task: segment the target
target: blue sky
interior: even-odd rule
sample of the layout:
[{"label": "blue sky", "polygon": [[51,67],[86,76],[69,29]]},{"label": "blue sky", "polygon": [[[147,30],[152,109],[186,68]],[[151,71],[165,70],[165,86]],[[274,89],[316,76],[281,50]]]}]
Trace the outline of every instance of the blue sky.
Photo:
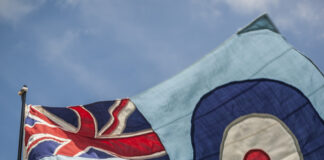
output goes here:
[{"label": "blue sky", "polygon": [[2,138],[0,149],[1,159],[16,159],[20,116],[20,97],[16,94],[23,84],[27,84],[29,88],[27,99],[27,104],[40,104],[50,106],[63,106],[85,104],[103,100],[111,100],[135,95],[174,75],[196,61],[219,45],[238,30],[263,13],[268,13],[285,38],[298,50],[313,60],[320,69],[324,72],[324,2],[320,0],[188,0],[157,0],[153,1],[147,0],[127,1],[123,0],[109,1],[43,0],[0,0],[0,105],[1,109],[0,122],[4,123],[0,134]]}]

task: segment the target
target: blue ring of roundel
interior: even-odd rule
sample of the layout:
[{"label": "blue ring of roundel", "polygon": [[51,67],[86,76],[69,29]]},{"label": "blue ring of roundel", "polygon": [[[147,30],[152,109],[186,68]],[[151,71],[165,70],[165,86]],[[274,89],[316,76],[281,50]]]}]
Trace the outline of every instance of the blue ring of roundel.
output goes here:
[{"label": "blue ring of roundel", "polygon": [[192,118],[192,126],[191,131],[192,143],[194,151],[194,159],[199,160],[205,160],[209,159],[218,160],[223,134],[227,126],[236,119],[242,116],[253,113],[262,113],[271,114],[277,117],[283,121],[293,133],[296,137],[300,146],[301,151],[305,160],[323,160],[324,156],[324,122],[314,108],[306,96],[296,88],[282,82],[268,79],[251,80],[232,82],[217,88],[204,95],[196,106]]}]

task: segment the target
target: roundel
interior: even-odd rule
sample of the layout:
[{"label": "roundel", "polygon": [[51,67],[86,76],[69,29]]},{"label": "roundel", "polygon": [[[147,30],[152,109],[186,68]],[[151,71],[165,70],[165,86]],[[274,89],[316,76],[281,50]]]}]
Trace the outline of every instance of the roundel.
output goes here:
[{"label": "roundel", "polygon": [[225,130],[221,146],[220,155],[220,159],[229,160],[272,160],[270,159],[277,160],[287,159],[296,160],[301,160],[302,158],[298,142],[287,126],[283,122],[277,118],[271,115],[267,114],[248,114],[250,115],[243,116],[231,122]]},{"label": "roundel", "polygon": [[305,95],[296,88],[285,83],[278,81],[266,79],[257,79],[255,80],[250,80],[234,82],[218,87],[204,95],[197,104],[192,116],[192,122],[191,135],[194,154],[194,159],[199,160],[206,160],[211,159],[216,160],[220,159],[225,160],[269,160],[288,159],[297,160],[301,159],[310,160],[319,160],[324,158],[324,122]]}]

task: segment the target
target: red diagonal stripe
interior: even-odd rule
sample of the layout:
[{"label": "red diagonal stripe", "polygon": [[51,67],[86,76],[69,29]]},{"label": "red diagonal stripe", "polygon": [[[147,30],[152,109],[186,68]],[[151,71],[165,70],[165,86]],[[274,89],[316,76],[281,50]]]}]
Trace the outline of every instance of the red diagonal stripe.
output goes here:
[{"label": "red diagonal stripe", "polygon": [[72,107],[67,107],[77,112],[81,118],[81,124],[80,128],[78,132],[78,134],[90,137],[95,137],[95,130],[96,130],[95,126],[95,122],[91,114],[84,108],[80,106],[70,106]]},{"label": "red diagonal stripe", "polygon": [[121,100],[121,101],[118,107],[116,107],[116,108],[113,112],[112,114],[114,118],[114,120],[110,127],[101,135],[107,135],[114,131],[117,127],[120,122],[119,123],[118,115],[123,108],[128,104],[129,100],[128,99],[125,99]]}]

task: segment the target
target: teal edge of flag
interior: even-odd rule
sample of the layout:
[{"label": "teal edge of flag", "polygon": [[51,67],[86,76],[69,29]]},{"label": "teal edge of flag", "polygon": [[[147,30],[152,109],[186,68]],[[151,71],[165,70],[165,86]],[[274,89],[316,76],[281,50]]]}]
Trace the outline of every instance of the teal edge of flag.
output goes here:
[{"label": "teal edge of flag", "polygon": [[251,79],[266,78],[281,81],[291,85],[297,88],[307,96],[322,118],[324,117],[324,78],[322,73],[312,63],[289,44],[285,40],[280,34],[267,15],[263,15],[241,30],[226,41],[220,46],[197,62],[175,76],[152,88],[142,93],[130,98],[151,124],[154,130],[159,136],[171,159],[184,160],[189,160],[193,158],[193,152],[190,135],[191,127],[191,119],[194,108],[202,96],[206,93],[219,86],[226,84],[230,82]]},{"label": "teal edge of flag", "polygon": [[276,26],[273,23],[267,14],[264,14],[257,18],[248,25],[242,29],[237,32],[237,34],[241,34],[252,31],[264,29],[268,29],[274,32],[279,33],[280,33]]}]

